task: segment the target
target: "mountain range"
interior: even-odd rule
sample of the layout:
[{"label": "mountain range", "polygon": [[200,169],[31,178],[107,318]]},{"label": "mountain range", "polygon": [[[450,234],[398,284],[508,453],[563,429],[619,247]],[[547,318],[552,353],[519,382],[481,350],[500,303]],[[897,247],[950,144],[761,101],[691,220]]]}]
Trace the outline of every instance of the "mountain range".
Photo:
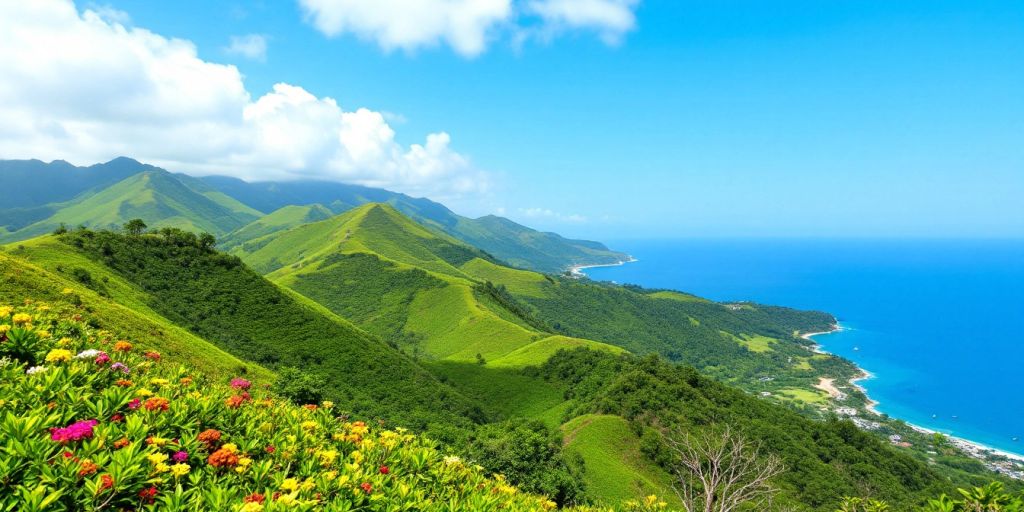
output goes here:
[{"label": "mountain range", "polygon": [[[221,176],[197,178],[175,174],[122,156],[107,163],[84,167],[75,167],[63,161],[14,160],[0,161],[0,241],[23,240],[51,231],[60,225],[104,228],[120,225],[132,218],[140,218],[151,226],[205,231],[223,238],[227,248],[249,241],[253,235],[294,226],[299,217],[291,217],[296,206],[316,207],[320,214],[336,214],[369,202],[387,203],[415,220],[488,252],[510,264],[527,269],[558,273],[574,265],[614,263],[627,259],[628,255],[610,250],[598,242],[568,239],[554,233],[540,232],[495,215],[473,219],[457,215],[439,203],[385,190],[331,182],[249,182]],[[264,220],[265,213],[274,216]]]},{"label": "mountain range", "polygon": [[[657,493],[673,508],[682,505],[672,491],[675,461],[663,434],[674,427],[693,435],[713,435],[727,425],[787,468],[774,479],[777,505],[794,510],[835,510],[844,496],[871,496],[907,510],[952,487],[1003,479],[979,464],[879,416],[873,432],[835,414],[839,404],[814,386],[820,378],[851,379],[859,372],[849,361],[818,352],[799,334],[828,330],[836,320],[826,313],[744,302],[723,304],[682,292],[593,282],[562,272],[571,265],[624,259],[596,242],[573,241],[495,217],[466,219],[433,202],[377,189],[337,184],[285,183],[251,184],[228,178],[191,178],[123,159],[87,168],[33,161],[0,163],[0,201],[13,207],[0,210],[6,244],[0,247],[0,305],[42,302],[88,320],[90,325],[158,351],[170,362],[197,369],[216,381],[241,373],[299,403],[327,399],[347,415],[424,432],[447,450],[506,477],[526,491],[547,495],[560,505],[587,503],[611,504]],[[32,178],[31,169],[42,169],[37,180],[61,181],[62,173],[82,173],[62,187],[35,187],[31,201],[10,188]],[[143,233],[122,233],[121,225],[138,217],[151,227]],[[843,405],[864,410],[867,398],[852,388]],[[916,446],[896,447],[886,437],[899,431]],[[214,246],[198,232],[214,233],[220,241]]]}]

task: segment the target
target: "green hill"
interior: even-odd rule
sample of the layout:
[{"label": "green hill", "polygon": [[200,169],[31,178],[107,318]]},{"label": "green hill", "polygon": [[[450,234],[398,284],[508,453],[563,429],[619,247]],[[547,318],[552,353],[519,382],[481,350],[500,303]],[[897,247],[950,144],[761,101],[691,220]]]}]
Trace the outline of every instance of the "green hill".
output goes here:
[{"label": "green hill", "polygon": [[125,307],[140,310],[164,325],[175,325],[237,357],[268,368],[297,367],[326,379],[327,396],[343,407],[367,417],[382,417],[422,429],[435,421],[460,422],[474,416],[471,404],[402,354],[302,296],[276,286],[250,270],[237,259],[202,246],[191,232],[171,231],[161,235],[126,236],[107,232],[75,231],[59,237],[45,237],[20,244],[12,253],[22,260],[59,274],[67,273],[90,286],[95,293]]},{"label": "green hill", "polygon": [[[295,205],[285,206],[257,219],[251,223],[232,232],[219,240],[218,246],[223,250],[230,252],[234,248],[247,242],[262,238],[268,235],[304,224],[326,219],[334,215],[332,211],[318,204],[301,206]],[[254,250],[251,247],[244,250]]]},{"label": "green hill", "polygon": [[192,231],[221,235],[238,228],[261,216],[261,213],[230,198],[200,181],[186,176],[176,176],[158,169],[139,172],[106,188],[83,194],[68,202],[49,206],[55,211],[52,215],[23,227],[5,236],[5,240],[27,239],[50,232],[62,224],[71,227],[82,225],[99,229],[116,228],[133,218],[140,218],[151,227],[172,227]]},{"label": "green hill", "polygon": [[[250,183],[227,177],[204,177],[205,182],[242,202],[262,211],[270,211],[289,205],[319,203],[338,213],[369,203],[383,203],[388,204],[415,221],[449,235],[515,266],[542,272],[559,273],[574,265],[614,263],[628,259],[628,255],[614,251],[597,242],[564,238],[554,233],[540,232],[501,217],[489,216],[473,219],[458,215],[439,203],[381,189],[329,182],[270,182]],[[237,243],[250,241],[240,237]]]}]

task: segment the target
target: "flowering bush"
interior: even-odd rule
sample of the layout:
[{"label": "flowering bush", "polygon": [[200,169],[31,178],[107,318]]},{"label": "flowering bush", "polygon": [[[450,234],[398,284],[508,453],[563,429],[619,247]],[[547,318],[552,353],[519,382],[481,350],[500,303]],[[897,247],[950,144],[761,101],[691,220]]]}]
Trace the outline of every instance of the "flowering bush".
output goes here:
[{"label": "flowering bush", "polygon": [[[40,304],[16,308],[0,305],[0,356],[0,484],[0,510],[208,510],[254,512],[287,510],[472,511],[527,511],[552,509],[555,504],[543,497],[520,493],[500,476],[488,477],[456,456],[444,454],[434,443],[400,429],[387,430],[335,417],[331,402],[297,407],[240,378],[218,385],[184,368],[165,365],[154,352],[142,353],[127,341],[113,341],[110,334],[94,330],[79,319],[59,318]],[[12,342],[11,332],[31,333],[32,343]]]}]

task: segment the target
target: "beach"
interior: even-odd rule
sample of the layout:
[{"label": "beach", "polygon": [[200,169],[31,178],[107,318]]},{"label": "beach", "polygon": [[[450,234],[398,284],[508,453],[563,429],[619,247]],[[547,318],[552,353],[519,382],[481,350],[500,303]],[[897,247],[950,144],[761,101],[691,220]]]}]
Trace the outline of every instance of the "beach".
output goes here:
[{"label": "beach", "polygon": [[583,277],[587,277],[583,270],[592,268],[611,267],[617,267],[629,263],[639,261],[631,256],[628,260],[620,261],[615,263],[601,264],[572,265],[569,270],[572,276],[579,278]]}]

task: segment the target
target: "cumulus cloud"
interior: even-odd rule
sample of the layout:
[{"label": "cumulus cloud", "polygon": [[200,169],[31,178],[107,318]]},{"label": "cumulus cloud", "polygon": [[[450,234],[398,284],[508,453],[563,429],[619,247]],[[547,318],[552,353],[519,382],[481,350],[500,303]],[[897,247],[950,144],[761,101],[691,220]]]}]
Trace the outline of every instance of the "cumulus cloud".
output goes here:
[{"label": "cumulus cloud", "polygon": [[298,85],[276,84],[271,91],[255,99],[246,89],[237,67],[200,60],[191,41],[167,38],[142,28],[130,27],[92,10],[78,11],[70,0],[34,0],[32,2],[0,2],[0,133],[0,158],[66,159],[75,163],[90,163],[125,155],[189,174],[225,174],[252,180],[315,178],[378,186],[441,199],[486,188],[489,176],[473,168],[467,157],[452,149],[448,133],[431,133],[422,144],[401,145],[383,113],[362,109],[346,110],[330,97],[318,97]]},{"label": "cumulus cloud", "polygon": [[258,34],[249,34],[241,36],[232,36],[230,39],[230,44],[225,48],[225,52],[232,55],[238,55],[253,60],[262,62],[266,60],[267,44],[267,39],[264,35]]},{"label": "cumulus cloud", "polygon": [[549,37],[568,30],[588,30],[597,32],[604,41],[610,44],[617,43],[625,33],[633,29],[635,24],[634,11],[640,0],[378,0],[371,2],[363,0],[298,0],[309,22],[327,37],[349,34],[377,43],[386,50],[400,49],[408,51],[445,44],[463,56],[475,56],[485,51],[490,42],[501,38],[504,33],[513,34],[514,41],[535,33]]}]

